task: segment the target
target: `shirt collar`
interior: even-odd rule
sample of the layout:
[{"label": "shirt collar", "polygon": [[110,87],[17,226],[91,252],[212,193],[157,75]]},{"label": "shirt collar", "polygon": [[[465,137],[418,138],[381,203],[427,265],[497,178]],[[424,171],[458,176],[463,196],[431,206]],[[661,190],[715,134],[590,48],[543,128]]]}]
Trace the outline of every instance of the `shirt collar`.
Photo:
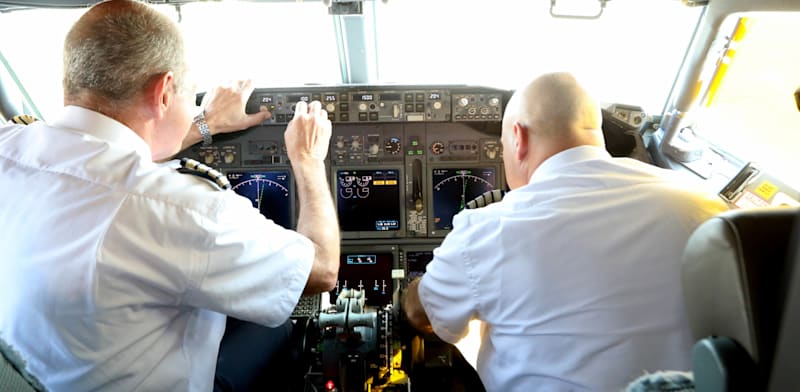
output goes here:
[{"label": "shirt collar", "polygon": [[562,168],[571,164],[583,161],[599,159],[610,159],[611,155],[602,147],[587,145],[582,145],[562,151],[552,156],[541,163],[531,176],[529,183],[531,183],[538,179],[541,179],[549,176],[552,174],[558,175]]},{"label": "shirt collar", "polygon": [[149,145],[138,135],[130,128],[114,119],[97,112],[82,107],[69,105],[64,107],[58,118],[51,125],[69,129],[85,134],[89,135],[104,141],[123,146],[123,148],[134,149],[145,161],[152,161],[152,153]]}]

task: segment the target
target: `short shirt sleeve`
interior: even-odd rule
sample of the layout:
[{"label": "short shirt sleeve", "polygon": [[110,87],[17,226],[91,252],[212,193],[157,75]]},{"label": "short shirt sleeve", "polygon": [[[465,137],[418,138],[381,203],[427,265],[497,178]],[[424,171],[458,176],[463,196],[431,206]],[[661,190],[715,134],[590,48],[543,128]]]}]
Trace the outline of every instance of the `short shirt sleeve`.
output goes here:
[{"label": "short shirt sleeve", "polygon": [[419,285],[419,296],[422,304],[437,336],[450,343],[455,343],[467,335],[469,321],[476,316],[478,309],[478,284],[479,278],[475,272],[475,261],[470,256],[467,245],[474,233],[464,211],[453,218],[454,228],[447,236],[439,248],[435,249],[433,259],[428,265]]},{"label": "short shirt sleeve", "polygon": [[196,243],[189,253],[195,267],[192,273],[184,298],[184,303],[193,307],[204,308],[268,326],[276,326],[286,321],[297,304],[308,279],[315,254],[313,244],[309,239],[294,231],[286,229],[263,217],[248,200],[228,190],[218,197],[218,207],[210,211],[189,211],[191,217],[182,221],[195,227],[184,228],[186,236],[204,240]]}]

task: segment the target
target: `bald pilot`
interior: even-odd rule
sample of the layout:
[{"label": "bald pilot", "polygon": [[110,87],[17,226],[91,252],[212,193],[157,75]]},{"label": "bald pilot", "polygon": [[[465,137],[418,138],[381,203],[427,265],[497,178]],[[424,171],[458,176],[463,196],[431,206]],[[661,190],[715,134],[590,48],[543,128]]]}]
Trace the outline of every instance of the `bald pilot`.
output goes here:
[{"label": "bald pilot", "polygon": [[604,148],[599,105],[570,73],[552,73],[539,76],[514,94],[505,111],[502,127],[505,172],[510,191],[501,202],[482,208],[463,211],[454,217],[452,232],[445,238],[423,276],[410,284],[402,303],[410,323],[422,332],[432,332],[445,341],[455,343],[465,336],[470,319],[482,320],[481,342],[476,369],[488,391],[618,391],[646,371],[690,368],[691,341],[681,296],[679,268],[682,251],[691,232],[703,221],[727,208],[715,194],[701,192],[702,186],[667,170],[626,158],[612,158]]}]

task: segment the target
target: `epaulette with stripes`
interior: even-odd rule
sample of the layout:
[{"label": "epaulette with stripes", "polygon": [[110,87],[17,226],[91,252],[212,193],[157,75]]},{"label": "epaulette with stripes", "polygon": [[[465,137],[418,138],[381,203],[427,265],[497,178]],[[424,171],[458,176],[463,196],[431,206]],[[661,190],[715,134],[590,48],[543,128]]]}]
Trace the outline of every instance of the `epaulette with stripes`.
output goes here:
[{"label": "epaulette with stripes", "polygon": [[504,196],[506,192],[501,189],[497,189],[489,191],[482,194],[466,203],[465,209],[471,209],[480,208],[488,205],[493,203],[501,201]]},{"label": "epaulette with stripes", "polygon": [[24,125],[28,125],[38,120],[37,119],[37,118],[33,116],[25,114],[21,114],[23,115],[17,115],[12,117],[11,122],[17,124]]},{"label": "epaulette with stripes", "polygon": [[185,174],[189,174],[204,178],[211,181],[217,185],[220,190],[226,190],[231,189],[231,185],[226,176],[214,169],[193,159],[187,158],[180,158],[180,167],[178,171]]}]

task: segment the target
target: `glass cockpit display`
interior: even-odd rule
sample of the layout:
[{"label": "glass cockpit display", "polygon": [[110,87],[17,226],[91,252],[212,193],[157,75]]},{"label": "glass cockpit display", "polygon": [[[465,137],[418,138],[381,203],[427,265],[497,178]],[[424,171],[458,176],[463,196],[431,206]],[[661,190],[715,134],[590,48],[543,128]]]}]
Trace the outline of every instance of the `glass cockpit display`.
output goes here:
[{"label": "glass cockpit display", "polygon": [[433,250],[428,250],[426,251],[405,251],[405,257],[408,274],[408,280],[410,281],[424,274],[427,266],[433,258]]},{"label": "glass cockpit display", "polygon": [[400,199],[400,178],[399,171],[395,169],[381,170],[365,169],[363,170],[338,170],[336,192],[338,214],[341,230],[347,232],[371,232],[396,231],[400,229],[401,204]]},{"label": "glass cockpit display", "polygon": [[254,207],[260,211],[262,215],[272,220],[277,224],[285,228],[291,228],[292,222],[290,175],[289,171],[267,171],[249,172],[227,172],[227,177],[236,193],[247,198],[252,202]]},{"label": "glass cockpit display", "polygon": [[452,217],[465,208],[467,202],[484,193],[495,189],[496,179],[496,173],[495,168],[436,168],[432,170],[433,222],[435,230],[452,230]]},{"label": "glass cockpit display", "polygon": [[340,267],[336,286],[330,293],[330,300],[333,304],[341,291],[345,289],[355,289],[362,290],[366,297],[366,305],[379,307],[391,304],[393,287],[392,276],[392,269],[394,262],[394,254],[390,252],[350,252],[342,253],[340,257]]}]

